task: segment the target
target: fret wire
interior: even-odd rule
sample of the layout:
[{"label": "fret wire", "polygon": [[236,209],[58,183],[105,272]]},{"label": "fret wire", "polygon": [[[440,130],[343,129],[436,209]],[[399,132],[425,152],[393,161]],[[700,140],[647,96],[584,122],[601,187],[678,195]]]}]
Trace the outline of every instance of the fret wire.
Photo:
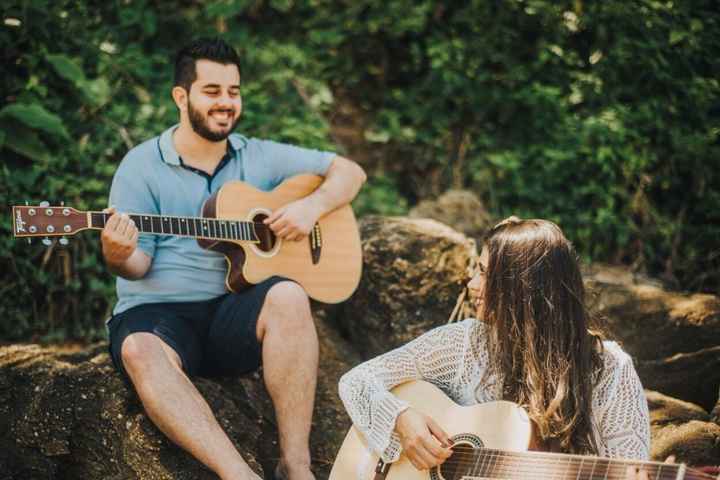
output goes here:
[{"label": "fret wire", "polygon": [[243,240],[246,240],[246,226],[244,221],[242,224],[241,222],[242,237]]},{"label": "fret wire", "polygon": [[179,222],[178,218],[174,217],[171,217],[170,219],[171,233],[176,234],[180,233],[179,232]]},{"label": "fret wire", "polygon": [[187,235],[187,230],[183,231],[183,227],[187,228],[187,226],[185,218],[181,218],[179,219],[180,233],[182,235]]},{"label": "fret wire", "polygon": [[229,237],[227,221],[222,220],[223,232],[224,232],[223,237],[223,238],[228,239]]},{"label": "fret wire", "polygon": [[236,221],[233,222],[234,228],[235,238],[236,240],[240,240],[241,239],[240,232],[240,222]]},{"label": "fret wire", "polygon": [[575,480],[580,480],[580,473],[582,472],[584,460],[582,457],[580,460],[580,465],[578,469],[578,472],[576,476]]}]

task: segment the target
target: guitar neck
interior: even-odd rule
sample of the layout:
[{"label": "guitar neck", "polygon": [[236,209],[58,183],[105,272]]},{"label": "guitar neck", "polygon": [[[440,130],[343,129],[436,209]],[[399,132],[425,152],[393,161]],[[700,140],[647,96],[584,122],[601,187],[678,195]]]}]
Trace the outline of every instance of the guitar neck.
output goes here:
[{"label": "guitar neck", "polygon": [[643,468],[650,480],[713,480],[715,477],[696,470],[689,469],[683,464],[669,464],[657,462],[605,458],[590,456],[537,452],[511,452],[503,450],[462,448],[455,450],[453,457],[460,456],[457,460],[466,474],[459,478],[463,480],[500,479],[512,478],[546,480],[621,480],[626,478],[627,467]]},{"label": "guitar neck", "polygon": [[[128,214],[140,232],[149,234],[181,236],[195,238],[222,240],[232,240],[255,243],[259,243],[258,231],[268,228],[263,224],[254,222],[194,217],[140,214]],[[94,211],[83,212],[87,215],[87,228],[100,230],[104,228],[112,214]]]}]

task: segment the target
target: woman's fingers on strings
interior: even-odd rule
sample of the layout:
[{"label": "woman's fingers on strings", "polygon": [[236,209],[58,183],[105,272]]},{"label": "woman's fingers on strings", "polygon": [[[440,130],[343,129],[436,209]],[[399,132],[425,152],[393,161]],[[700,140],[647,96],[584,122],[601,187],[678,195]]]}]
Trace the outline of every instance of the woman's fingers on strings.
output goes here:
[{"label": "woman's fingers on strings", "polygon": [[444,449],[449,449],[452,443],[448,435],[432,418],[428,418],[428,426],[433,436],[438,439]]},{"label": "woman's fingers on strings", "polygon": [[628,466],[626,469],[626,473],[625,480],[649,480],[647,472],[642,469],[635,466]]}]

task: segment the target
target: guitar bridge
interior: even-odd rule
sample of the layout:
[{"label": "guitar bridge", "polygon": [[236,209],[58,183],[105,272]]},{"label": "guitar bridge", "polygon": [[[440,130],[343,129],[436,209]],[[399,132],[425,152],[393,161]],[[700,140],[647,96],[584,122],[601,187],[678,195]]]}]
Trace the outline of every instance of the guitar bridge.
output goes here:
[{"label": "guitar bridge", "polygon": [[321,231],[319,223],[316,223],[313,228],[309,237],[310,249],[311,253],[311,257],[313,265],[319,264],[322,246],[322,238]]}]

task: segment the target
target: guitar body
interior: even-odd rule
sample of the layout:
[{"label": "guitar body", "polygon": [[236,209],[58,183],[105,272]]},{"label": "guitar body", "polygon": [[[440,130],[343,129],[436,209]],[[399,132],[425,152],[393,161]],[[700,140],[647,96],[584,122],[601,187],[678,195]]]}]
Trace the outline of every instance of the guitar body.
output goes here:
[{"label": "guitar body", "polygon": [[[399,385],[393,389],[393,394],[402,399],[411,403],[413,407],[427,414],[437,421],[450,436],[456,446],[465,444],[470,448],[482,447],[512,451],[526,451],[531,442],[532,432],[531,423],[525,411],[514,403],[505,401],[492,402],[470,406],[461,406],[455,403],[436,387],[426,382],[417,381]],[[379,457],[370,451],[362,435],[352,426],[342,445],[332,469],[329,480],[373,480]],[[461,456],[456,453],[452,456],[438,469],[427,471],[418,471],[402,454],[398,461],[391,464],[386,480],[396,480],[461,479],[466,473],[462,471],[465,466]]]},{"label": "guitar body", "polygon": [[[300,241],[285,241],[274,237],[269,230],[261,227],[256,228],[260,243],[251,243],[238,241],[198,239],[201,246],[224,254],[228,262],[227,287],[230,291],[237,292],[275,275],[298,281],[311,298],[326,303],[337,303],[348,298],[358,285],[362,270],[362,256],[360,238],[352,208],[346,205],[331,212],[319,219],[313,234]],[[311,194],[322,182],[322,177],[311,175],[300,175],[288,179],[270,192],[261,191],[248,184],[239,181],[226,183],[218,192],[208,199],[203,207],[203,217],[254,222],[261,222],[275,210],[287,204]]]}]

